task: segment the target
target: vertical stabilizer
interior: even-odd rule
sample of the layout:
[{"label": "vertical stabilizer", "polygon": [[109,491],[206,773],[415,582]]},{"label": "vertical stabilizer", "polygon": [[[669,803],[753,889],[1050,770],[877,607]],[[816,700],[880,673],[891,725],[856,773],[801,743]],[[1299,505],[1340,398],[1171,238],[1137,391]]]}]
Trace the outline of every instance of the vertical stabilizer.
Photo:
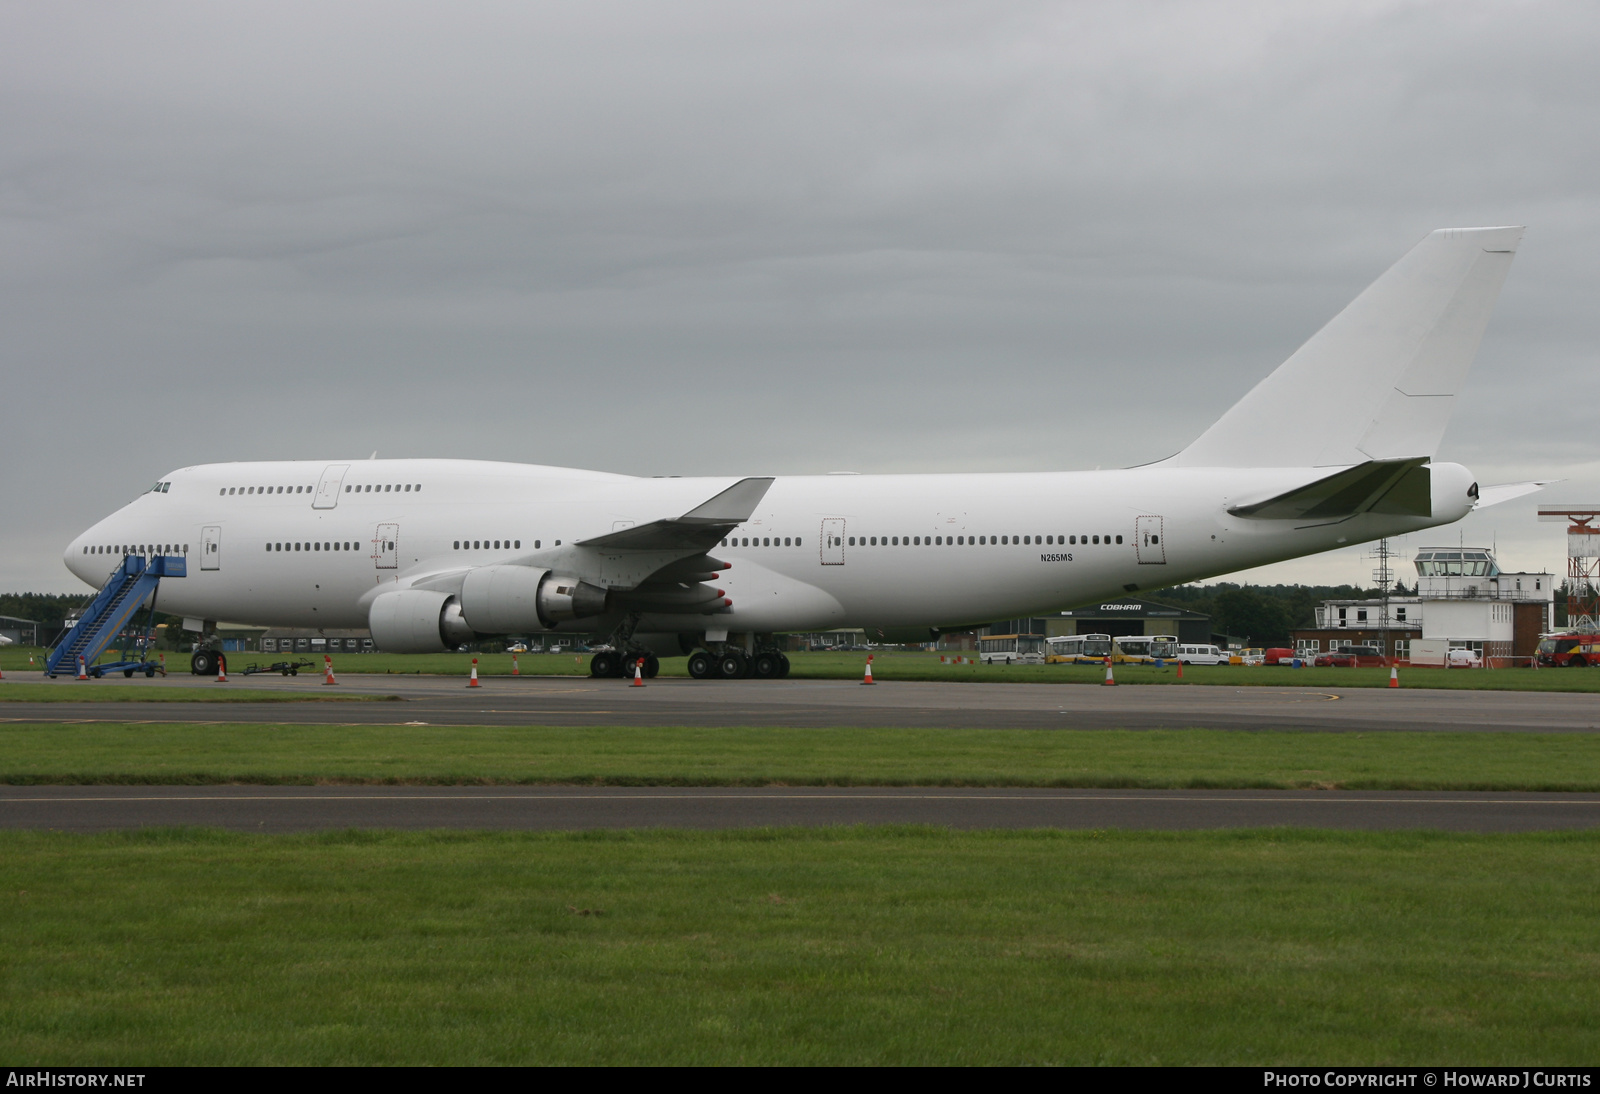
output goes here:
[{"label": "vertical stabilizer", "polygon": [[1438,229],[1426,237],[1188,447],[1168,462],[1180,466],[1324,466],[1434,456],[1524,229],[1517,227]]}]

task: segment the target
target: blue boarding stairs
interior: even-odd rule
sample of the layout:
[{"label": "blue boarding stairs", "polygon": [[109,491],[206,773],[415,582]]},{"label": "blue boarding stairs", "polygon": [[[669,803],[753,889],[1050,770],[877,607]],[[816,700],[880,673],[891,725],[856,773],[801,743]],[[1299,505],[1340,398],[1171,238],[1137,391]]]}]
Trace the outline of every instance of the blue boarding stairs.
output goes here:
[{"label": "blue boarding stairs", "polygon": [[[137,671],[153,678],[158,667],[148,659],[155,613],[155,593],[161,579],[186,577],[186,558],[182,556],[157,556],[149,557],[126,555],[72,629],[66,633],[47,658],[44,672],[50,677],[65,674],[76,675],[80,658],[91,676],[98,677],[118,670],[130,677]],[[121,658],[113,663],[97,664],[99,657],[122,636]],[[146,600],[150,606],[142,633],[128,627]],[[131,647],[137,647],[138,657],[132,656]]]}]

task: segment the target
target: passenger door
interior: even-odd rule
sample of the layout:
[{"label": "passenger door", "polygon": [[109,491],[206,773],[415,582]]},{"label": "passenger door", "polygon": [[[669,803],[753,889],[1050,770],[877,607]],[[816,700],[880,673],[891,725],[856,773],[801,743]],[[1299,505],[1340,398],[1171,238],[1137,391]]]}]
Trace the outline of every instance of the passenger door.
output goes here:
[{"label": "passenger door", "polygon": [[204,526],[202,530],[201,545],[202,556],[200,569],[205,570],[220,570],[220,562],[221,526]]},{"label": "passenger door", "polygon": [[381,523],[376,526],[373,557],[375,562],[375,568],[381,570],[398,568],[398,523]]},{"label": "passenger door", "polygon": [[313,503],[313,509],[331,509],[336,507],[342,487],[342,481],[350,465],[330,465],[326,467],[319,481]]},{"label": "passenger door", "polygon": [[1163,529],[1163,518],[1159,516],[1138,516],[1136,520],[1136,534],[1135,539],[1137,564],[1166,564]]},{"label": "passenger door", "polygon": [[830,565],[843,565],[845,560],[844,551],[844,536],[846,521],[842,518],[826,518],[822,521],[821,538],[821,564],[825,566]]}]

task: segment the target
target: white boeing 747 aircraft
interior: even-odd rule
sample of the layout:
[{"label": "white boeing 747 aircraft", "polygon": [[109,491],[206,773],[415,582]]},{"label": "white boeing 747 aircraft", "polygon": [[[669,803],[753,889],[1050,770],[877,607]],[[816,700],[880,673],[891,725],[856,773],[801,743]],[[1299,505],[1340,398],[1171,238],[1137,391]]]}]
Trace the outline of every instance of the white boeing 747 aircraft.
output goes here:
[{"label": "white boeing 747 aircraft", "polygon": [[[522,464],[434,459],[225,463],[182,468],[75,539],[64,554],[68,569],[97,588],[127,555],[186,555],[186,577],[160,580],[156,604],[205,635],[217,621],[320,628],[369,627],[379,649],[397,652],[441,651],[489,635],[575,632],[610,636],[590,665],[595,675],[654,674],[658,655],[690,653],[694,677],[782,676],[788,663],[770,641],[775,632],[851,627],[936,629],[1036,614],[1138,589],[1157,588],[1458,521],[1473,509],[1537,489],[1529,483],[1479,489],[1467,467],[1433,459],[1523,230],[1518,226],[1433,231],[1182,452],[1151,464],[1113,471],[723,478],[650,478]],[[214,672],[216,654],[202,647],[191,664],[196,673]]]}]

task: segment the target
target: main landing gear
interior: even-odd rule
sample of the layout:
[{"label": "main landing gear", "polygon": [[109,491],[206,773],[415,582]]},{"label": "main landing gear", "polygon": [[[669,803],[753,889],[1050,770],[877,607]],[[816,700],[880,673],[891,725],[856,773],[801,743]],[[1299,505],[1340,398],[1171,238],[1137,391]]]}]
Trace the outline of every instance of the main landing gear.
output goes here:
[{"label": "main landing gear", "polygon": [[609,649],[596,652],[589,663],[591,676],[597,678],[634,678],[636,667],[644,679],[654,679],[659,673],[659,660],[654,653],[636,651],[621,653]]},{"label": "main landing gear", "polygon": [[761,679],[778,679],[788,676],[791,664],[785,654],[775,648],[757,648],[753,654],[747,655],[741,650],[729,647],[719,654],[700,649],[690,655],[687,668],[690,676],[697,680],[754,678]]}]

